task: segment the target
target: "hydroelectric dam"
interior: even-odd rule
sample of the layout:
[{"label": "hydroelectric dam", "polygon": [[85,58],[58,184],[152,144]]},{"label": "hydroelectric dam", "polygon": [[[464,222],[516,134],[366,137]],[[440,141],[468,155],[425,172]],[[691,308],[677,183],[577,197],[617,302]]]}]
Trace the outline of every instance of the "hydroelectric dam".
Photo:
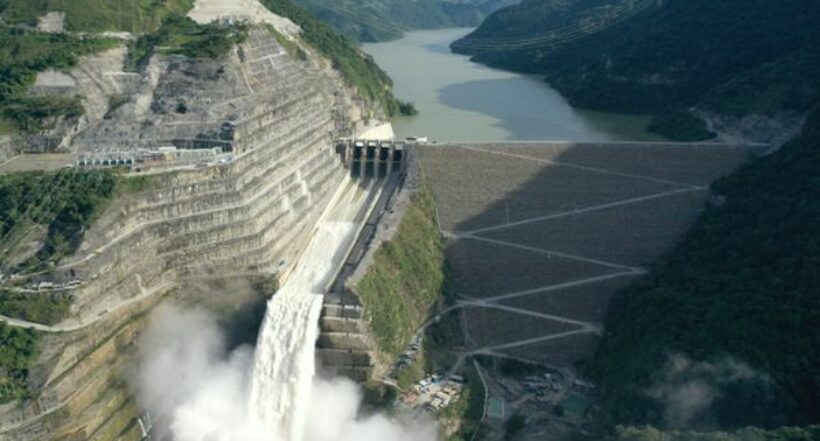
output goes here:
[{"label": "hydroelectric dam", "polygon": [[[31,367],[27,385],[31,397],[0,406],[0,439],[12,441],[55,440],[140,440],[164,412],[148,411],[127,379],[141,361],[141,336],[149,325],[151,312],[168,303],[191,309],[204,308],[226,320],[233,320],[287,282],[315,234],[321,218],[348,215],[331,209],[360,204],[364,211],[350,213],[363,231],[371,214],[397,186],[406,158],[401,145],[383,144],[376,117],[383,116],[346,84],[328,60],[306,47],[302,59],[291,55],[267,27],[250,26],[247,38],[221,59],[195,58],[157,53],[140,72],[123,72],[127,49],[121,46],[84,58],[56,84],[46,76],[38,82],[38,93],[81,95],[88,113],[79,120],[64,121],[38,139],[36,149],[59,146],[67,167],[46,193],[80,174],[110,168],[127,184],[84,231],[76,250],[60,257],[47,271],[25,272],[14,268],[15,259],[26,260],[25,249],[9,251],[0,282],[4,290],[65,299],[66,313],[48,322],[25,316],[0,316],[6,325],[35,330],[42,336],[41,351]],[[335,140],[355,138],[379,142],[379,154],[368,162],[366,150],[357,166],[352,153],[336,152]],[[280,35],[292,35],[293,29],[274,20]],[[20,154],[10,163],[15,166],[32,159]],[[122,103],[112,110],[108,106],[114,96]]]},{"label": "hydroelectric dam", "polygon": [[320,218],[310,241],[291,272],[284,278],[282,286],[268,303],[266,314],[257,343],[251,388],[250,409],[252,416],[266,425],[268,430],[282,439],[302,440],[316,369],[314,344],[317,340],[317,324],[323,309],[324,297],[354,245],[366,218],[370,215],[385,189],[385,182],[396,178],[386,175],[359,180],[352,178],[340,186],[324,214]]},{"label": "hydroelectric dam", "polygon": [[[41,347],[26,380],[27,398],[0,405],[0,441],[139,441],[174,412],[154,409],[129,380],[149,345],[143,341],[154,312],[169,303],[190,311],[201,307],[227,321],[244,322],[246,308],[273,295],[254,360],[249,411],[294,441],[307,378],[320,371],[363,381],[376,375],[379,362],[365,303],[348,287],[376,246],[378,229],[401,218],[402,198],[421,187],[422,174],[437,203],[437,229],[454,243],[447,250],[461,294],[452,308],[464,311],[473,341],[461,354],[500,354],[566,366],[583,357],[601,332],[601,317],[612,289],[636,276],[668,247],[710,197],[707,184],[743,162],[749,153],[744,147],[712,145],[582,145],[554,143],[519,145],[407,145],[373,134],[375,120],[387,118],[347,84],[329,61],[306,46],[302,57],[293,55],[266,26],[250,26],[247,37],[220,60],[155,53],[138,73],[123,70],[128,51],[122,46],[84,57],[70,72],[42,74],[36,84],[38,95],[82,95],[87,112],[81,119],[61,121],[50,131],[27,141],[27,149],[65,154],[65,171],[44,193],[89,170],[114,169],[125,184],[84,231],[76,248],[42,271],[22,272],[15,265],[31,256],[27,247],[9,251],[0,286],[10,292],[57,299],[66,305],[64,314],[49,321],[29,316],[0,316],[8,327],[36,330]],[[23,228],[20,244],[38,243],[38,229]],[[286,38],[298,31],[276,19],[271,24]],[[3,158],[17,154],[6,139],[0,140]],[[169,369],[157,376],[185,382]],[[648,202],[668,202],[645,215]],[[18,154],[10,164],[16,166],[32,159]],[[606,284],[604,291],[583,291],[599,283]],[[653,241],[629,240],[649,232]],[[532,300],[541,293],[550,293],[548,302]],[[293,357],[274,357],[284,346]],[[31,212],[42,212],[45,197]],[[577,299],[564,289],[579,289]]]}]

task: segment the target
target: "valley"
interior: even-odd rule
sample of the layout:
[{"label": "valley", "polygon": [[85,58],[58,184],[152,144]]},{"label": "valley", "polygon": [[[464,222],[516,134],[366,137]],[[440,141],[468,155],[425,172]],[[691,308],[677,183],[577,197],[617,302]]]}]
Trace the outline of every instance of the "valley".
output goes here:
[{"label": "valley", "polygon": [[363,45],[363,49],[394,79],[394,92],[400,99],[412,102],[419,111],[419,115],[398,117],[391,120],[398,137],[424,136],[440,141],[563,140],[584,141],[630,140],[643,141],[663,140],[663,138],[648,132],[649,117],[601,113],[573,108],[558,92],[534,77],[484,67],[449,51],[449,45],[471,30],[467,28],[428,31],[414,31],[397,41]]},{"label": "valley", "polygon": [[0,308],[0,441],[475,441],[812,441],[820,435],[819,316],[820,208],[820,123],[816,21],[820,8],[807,0],[775,6],[767,0],[711,2],[634,0],[177,0],[0,0]]}]

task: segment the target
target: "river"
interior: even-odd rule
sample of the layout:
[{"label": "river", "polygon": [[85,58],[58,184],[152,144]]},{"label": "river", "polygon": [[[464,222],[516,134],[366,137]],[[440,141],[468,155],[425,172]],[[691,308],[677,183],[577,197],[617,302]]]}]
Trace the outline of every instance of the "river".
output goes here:
[{"label": "river", "polygon": [[394,93],[402,100],[413,102],[420,113],[416,116],[393,118],[393,124],[397,137],[424,136],[440,141],[563,140],[574,141],[612,141],[625,140],[640,141],[663,140],[658,136],[647,132],[648,117],[594,112],[574,108],[555,90],[539,78],[491,68],[469,61],[468,57],[451,53],[448,44],[469,32],[470,28],[409,32],[401,40],[363,45],[364,51],[372,55],[379,65],[388,72],[394,81]]}]

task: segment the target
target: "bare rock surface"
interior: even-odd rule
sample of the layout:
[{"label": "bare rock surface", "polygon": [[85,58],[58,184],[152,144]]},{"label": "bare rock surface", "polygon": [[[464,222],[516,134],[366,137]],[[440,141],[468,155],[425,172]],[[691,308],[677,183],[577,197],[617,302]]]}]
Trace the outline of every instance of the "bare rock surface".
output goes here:
[{"label": "bare rock surface", "polygon": [[187,16],[199,23],[208,23],[221,20],[238,21],[247,21],[254,24],[270,24],[280,33],[291,37],[299,34],[300,28],[290,20],[273,13],[262,5],[256,0],[197,0],[192,11]]}]

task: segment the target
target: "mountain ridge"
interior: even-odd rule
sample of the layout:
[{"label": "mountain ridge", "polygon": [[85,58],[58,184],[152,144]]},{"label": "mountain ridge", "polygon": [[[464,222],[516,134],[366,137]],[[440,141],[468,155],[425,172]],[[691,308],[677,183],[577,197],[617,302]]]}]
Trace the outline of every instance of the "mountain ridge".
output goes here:
[{"label": "mountain ridge", "polygon": [[[820,42],[820,34],[814,25],[820,18],[820,4],[803,0],[776,4],[765,0],[712,2],[675,0],[642,2],[638,0],[526,0],[519,5],[500,9],[473,33],[451,45],[455,52],[471,55],[475,61],[502,68],[542,75],[575,106],[604,111],[661,115],[683,113],[689,116],[682,125],[692,127],[691,118],[701,119],[707,113],[738,116],[757,115],[773,118],[782,111],[804,116],[814,103],[820,101],[820,59],[815,48]],[[662,134],[681,140],[696,140],[710,137],[701,122],[701,131],[681,130],[674,124],[660,124]],[[588,30],[576,39],[550,40],[550,31],[559,33],[567,26]],[[643,6],[621,21],[620,15],[601,12],[630,7]],[[522,41],[527,45],[515,45],[509,42]]]}]

